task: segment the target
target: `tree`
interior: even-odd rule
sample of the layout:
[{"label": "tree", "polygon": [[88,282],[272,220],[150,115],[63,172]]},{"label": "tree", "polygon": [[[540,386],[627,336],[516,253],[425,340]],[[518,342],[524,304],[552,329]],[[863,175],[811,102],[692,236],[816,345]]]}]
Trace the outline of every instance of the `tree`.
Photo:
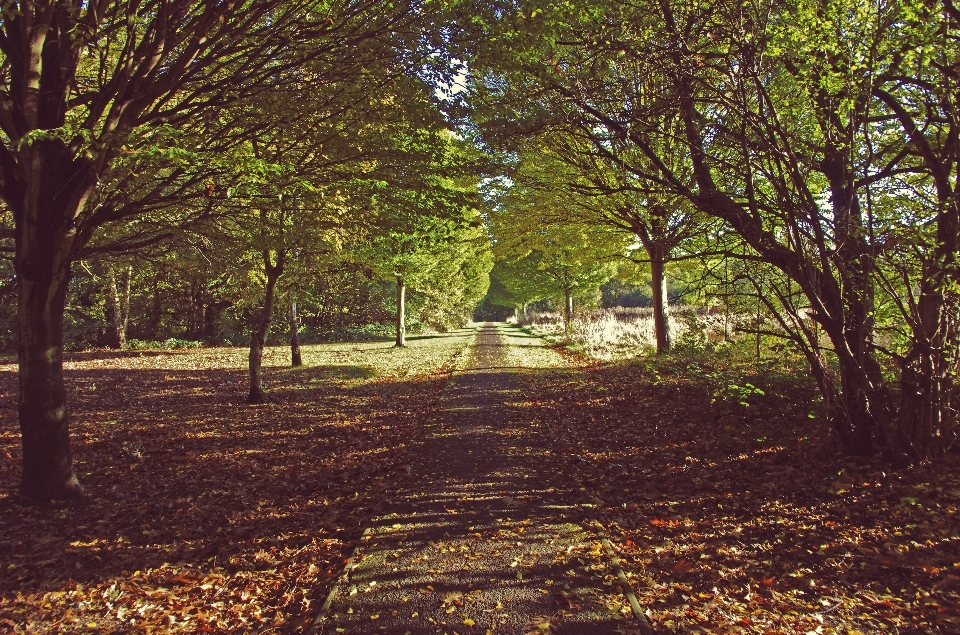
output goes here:
[{"label": "tree", "polygon": [[[446,130],[433,130],[424,127],[410,129],[401,143],[403,159],[384,169],[384,183],[372,200],[378,217],[370,233],[357,250],[359,260],[396,285],[396,347],[406,346],[406,287],[418,287],[433,299],[436,308],[443,294],[450,293],[448,300],[461,296],[476,304],[486,291],[488,265],[485,270],[487,238],[475,230],[480,227],[479,212],[482,202],[477,189],[476,162],[469,149]],[[438,283],[456,271],[457,286],[442,290]],[[484,289],[479,295],[467,289],[478,284]],[[458,307],[458,312],[473,312],[471,307]],[[466,269],[480,267],[476,272],[467,273]]]},{"label": "tree", "polygon": [[513,175],[513,179],[531,188],[548,192],[553,190],[567,202],[548,223],[553,224],[601,224],[635,237],[646,254],[645,262],[649,264],[654,315],[654,328],[658,353],[664,353],[670,349],[670,336],[666,268],[682,244],[705,230],[704,218],[679,196],[670,194],[622,167],[630,150],[617,140],[598,131],[555,128],[524,144],[519,154],[520,165]]},{"label": "tree", "polygon": [[129,319],[130,288],[132,271],[131,265],[122,268],[122,273],[119,279],[115,269],[111,269],[109,276],[108,300],[109,304],[108,319],[110,328],[108,345],[115,350],[123,349],[126,344],[126,336]]},{"label": "tree", "polygon": [[471,210],[462,225],[455,227],[447,239],[437,244],[429,255],[430,265],[423,272],[415,288],[420,304],[419,313],[420,321],[439,331],[443,331],[464,326],[471,318],[475,309],[487,292],[490,284],[490,273],[493,263],[489,237],[476,212]]},{"label": "tree", "polygon": [[[781,272],[767,307],[809,362],[842,443],[853,454],[870,454],[877,438],[895,464],[929,459],[946,451],[956,440],[956,417],[945,397],[955,359],[953,293],[956,252],[956,177],[945,177],[955,165],[956,96],[956,7],[951,3],[890,5],[796,0],[778,5],[711,5],[658,2],[643,6],[604,2],[589,6],[509,9],[496,26],[481,18],[472,22],[499,29],[497,45],[471,59],[480,100],[522,117],[511,129],[542,130],[566,120],[603,135],[594,145],[600,153],[615,140],[633,146],[632,158],[621,167],[726,224],[744,243],[743,258],[760,260]],[[917,194],[938,202],[916,214],[903,182]],[[902,330],[903,342],[890,349],[877,340],[878,332]],[[893,237],[912,224],[910,241],[933,249],[904,249]],[[902,390],[892,390],[884,374],[885,363],[897,366]],[[874,204],[880,192],[900,213],[884,216]],[[884,324],[878,307],[887,302],[903,307]],[[930,291],[922,302],[911,291],[922,286]],[[820,328],[832,345],[825,351],[820,345]],[[922,406],[916,395],[926,395],[936,406]],[[679,163],[670,146],[680,144]]]},{"label": "tree", "polygon": [[206,117],[215,136],[218,110],[231,103],[288,81],[308,58],[348,59],[357,43],[402,29],[413,8],[395,4],[390,12],[375,1],[320,6],[277,0],[250,0],[246,2],[120,2],[105,0],[87,2],[63,1],[5,3],[0,31],[0,131],[0,195],[14,216],[17,272],[19,290],[20,370],[19,416],[23,446],[23,474],[19,494],[29,500],[72,499],[83,495],[72,465],[62,367],[63,310],[72,262],[83,256],[99,230],[143,217],[157,201],[185,188],[200,200],[209,187],[185,176],[185,169],[172,160],[158,187],[123,191],[116,196],[104,191],[104,176],[131,152],[155,144],[157,136],[169,136],[177,127]]},{"label": "tree", "polygon": [[560,221],[562,210],[569,209],[570,193],[553,189],[531,187],[522,177],[523,167],[521,163],[518,179],[498,188],[498,200],[491,217],[491,231],[494,241],[494,252],[498,260],[508,262],[498,270],[498,278],[508,290],[524,302],[545,297],[557,297],[563,302],[565,332],[569,335],[574,313],[573,303],[575,295],[594,291],[615,273],[618,260],[626,257],[628,245],[622,234],[613,233],[606,226],[592,226]]}]

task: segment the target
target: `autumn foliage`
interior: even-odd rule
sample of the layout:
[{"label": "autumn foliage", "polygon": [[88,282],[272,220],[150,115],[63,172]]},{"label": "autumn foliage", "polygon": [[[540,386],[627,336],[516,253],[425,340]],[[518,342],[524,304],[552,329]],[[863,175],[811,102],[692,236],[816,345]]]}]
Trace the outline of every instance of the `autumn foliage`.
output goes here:
[{"label": "autumn foliage", "polygon": [[14,410],[16,367],[7,360],[0,373],[4,410],[0,434],[0,600],[0,632],[59,633],[72,630],[190,632],[245,632],[270,625],[297,628],[312,620],[326,592],[404,458],[405,443],[417,429],[445,381],[445,372],[463,339],[448,346],[388,358],[383,344],[338,345],[306,350],[307,369],[280,370],[287,353],[270,348],[265,361],[272,390],[269,406],[246,406],[242,349],[206,349],[188,352],[85,353],[68,357],[66,373],[74,409],[78,468],[93,495],[86,507],[22,507],[15,494],[20,462]]}]

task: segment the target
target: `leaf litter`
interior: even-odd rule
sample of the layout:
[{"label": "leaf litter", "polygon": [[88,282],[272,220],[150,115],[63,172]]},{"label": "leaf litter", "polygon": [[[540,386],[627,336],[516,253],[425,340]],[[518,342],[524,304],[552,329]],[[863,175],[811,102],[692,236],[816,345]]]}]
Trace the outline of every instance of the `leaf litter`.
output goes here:
[{"label": "leaf litter", "polygon": [[[208,349],[184,353],[75,355],[67,365],[77,469],[94,500],[82,509],[20,507],[13,498],[19,471],[15,366],[0,367],[3,416],[0,440],[0,561],[0,632],[300,632],[308,624],[369,519],[390,496],[393,474],[404,471],[404,444],[416,434],[464,343],[456,338],[412,359],[345,345],[316,348],[303,371],[282,369],[283,349],[272,350],[270,404],[254,407],[243,405],[242,349]],[[815,395],[799,365],[694,360],[675,355],[663,361],[582,366],[582,361],[532,375],[537,387],[526,398],[537,425],[550,431],[540,460],[578,478],[594,505],[589,511],[604,524],[647,616],[659,633],[960,633],[960,478],[956,453],[940,464],[891,473],[879,460],[843,457],[810,404]],[[528,632],[549,632],[550,619],[532,620]],[[556,596],[558,607],[574,607],[580,598]],[[441,606],[456,607],[465,599],[443,596]]]},{"label": "leaf litter", "polygon": [[677,354],[662,361],[604,364],[540,375],[536,406],[540,424],[550,426],[552,442],[542,459],[577,477],[596,505],[594,513],[607,529],[640,602],[657,632],[710,633],[887,634],[960,633],[960,453],[949,454],[942,463],[892,473],[879,459],[853,458],[841,454],[827,425],[808,407],[817,398],[799,359],[759,364],[720,358],[711,363]]},{"label": "leaf litter", "polygon": [[244,349],[203,349],[184,352],[81,353],[69,356],[65,366],[76,470],[91,499],[85,507],[21,506],[15,496],[20,470],[20,449],[16,413],[17,376],[15,364],[0,365],[0,594],[0,633],[141,632],[186,633],[300,632],[310,623],[366,524],[385,499],[394,475],[404,468],[406,444],[424,422],[472,331],[419,340],[408,349],[394,350],[383,343],[304,346],[305,367],[285,369],[287,350],[270,348],[265,359],[268,404],[245,405]]}]

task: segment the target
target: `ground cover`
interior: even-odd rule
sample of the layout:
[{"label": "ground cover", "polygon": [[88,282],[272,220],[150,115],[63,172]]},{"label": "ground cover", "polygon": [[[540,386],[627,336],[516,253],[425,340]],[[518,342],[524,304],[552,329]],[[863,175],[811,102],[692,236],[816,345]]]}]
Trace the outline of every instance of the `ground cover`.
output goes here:
[{"label": "ground cover", "polygon": [[[19,464],[15,409],[15,367],[0,367],[3,413],[0,435],[0,620],[0,632],[299,632],[310,621],[364,528],[381,510],[397,474],[406,474],[405,445],[416,438],[470,333],[410,340],[411,348],[397,352],[384,343],[308,346],[303,370],[285,369],[286,351],[274,348],[267,355],[270,404],[246,407],[243,349],[74,355],[67,364],[72,394],[78,469],[94,500],[84,509],[22,508],[12,498]],[[802,361],[783,355],[759,362],[725,352],[601,364],[541,346],[539,338],[509,328],[503,367],[533,382],[511,404],[528,417],[544,469],[576,480],[594,506],[585,510],[609,535],[656,632],[884,634],[960,633],[960,460],[953,454],[942,464],[892,473],[878,459],[851,459],[840,454],[819,413]]]},{"label": "ground cover", "polygon": [[21,507],[14,498],[20,463],[16,408],[16,364],[0,365],[0,632],[24,633],[115,632],[298,632],[310,621],[395,474],[404,468],[405,446],[423,422],[473,332],[467,329],[442,336],[410,338],[408,349],[393,349],[389,343],[330,344],[304,347],[304,368],[287,369],[288,350],[269,348],[265,358],[268,404],[246,406],[245,349],[235,348],[73,354],[65,364],[73,421],[74,449],[78,473],[92,500],[83,508]]},{"label": "ground cover", "polygon": [[811,406],[815,395],[800,361],[782,357],[760,363],[729,357],[684,357],[681,353],[666,360],[596,365],[588,369],[540,375],[537,421],[552,428],[553,445],[543,459],[576,476],[594,497],[597,517],[609,531],[640,599],[658,632],[747,633],[960,633],[960,456],[953,454],[942,464],[892,473],[880,460],[843,457]]},{"label": "ground cover", "polygon": [[541,460],[542,428],[530,425],[531,410],[526,402],[530,376],[556,365],[567,366],[562,356],[533,339],[499,325],[482,329],[473,352],[445,388],[442,398],[411,453],[411,470],[389,494],[384,510],[374,518],[324,617],[325,633],[411,635],[528,634],[603,635],[630,631],[630,609],[607,567],[599,538],[582,524],[585,498],[570,479],[545,467]]}]

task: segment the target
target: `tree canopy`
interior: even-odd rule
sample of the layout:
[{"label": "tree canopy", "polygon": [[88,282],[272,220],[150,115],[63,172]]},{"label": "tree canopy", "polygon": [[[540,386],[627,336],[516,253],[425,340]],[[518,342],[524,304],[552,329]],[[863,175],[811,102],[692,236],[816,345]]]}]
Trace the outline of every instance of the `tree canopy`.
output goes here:
[{"label": "tree canopy", "polygon": [[91,343],[89,321],[109,322],[112,345],[124,346],[126,330],[250,342],[251,402],[265,399],[259,362],[279,313],[288,315],[294,343],[300,319],[331,325],[393,320],[399,347],[409,321],[445,330],[465,322],[480,299],[517,306],[547,298],[562,302],[568,332],[578,296],[590,303],[622,264],[632,262],[648,266],[658,353],[667,354],[672,346],[667,280],[675,271],[700,284],[689,299],[752,316],[747,331],[781,339],[804,356],[840,443],[854,455],[882,451],[897,467],[940,458],[956,444],[960,313],[960,166],[958,7],[953,3],[784,0],[776,3],[626,2],[348,2],[105,1],[5,2],[0,23],[0,172],[4,286],[8,340],[18,347],[24,471],[20,494],[34,501],[82,496],[71,458],[63,370],[65,315],[69,336]]}]

